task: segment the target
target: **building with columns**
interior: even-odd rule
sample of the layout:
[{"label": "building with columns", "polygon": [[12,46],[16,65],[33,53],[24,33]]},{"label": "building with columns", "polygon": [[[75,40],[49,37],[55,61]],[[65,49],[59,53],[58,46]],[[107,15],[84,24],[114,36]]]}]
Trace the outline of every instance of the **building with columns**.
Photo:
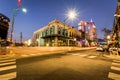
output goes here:
[{"label": "building with columns", "polygon": [[45,26],[38,30],[34,32],[33,36],[32,43],[34,46],[81,46],[81,43],[78,41],[81,37],[81,32],[80,32],[76,29],[73,27],[62,22],[57,19],[54,19],[54,20],[48,23],[49,24]]}]

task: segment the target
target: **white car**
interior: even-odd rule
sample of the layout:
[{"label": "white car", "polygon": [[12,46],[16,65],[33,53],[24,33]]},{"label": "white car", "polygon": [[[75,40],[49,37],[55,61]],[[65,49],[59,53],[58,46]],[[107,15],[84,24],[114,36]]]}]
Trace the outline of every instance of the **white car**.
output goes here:
[{"label": "white car", "polygon": [[103,51],[103,47],[100,45],[96,47],[96,51]]}]

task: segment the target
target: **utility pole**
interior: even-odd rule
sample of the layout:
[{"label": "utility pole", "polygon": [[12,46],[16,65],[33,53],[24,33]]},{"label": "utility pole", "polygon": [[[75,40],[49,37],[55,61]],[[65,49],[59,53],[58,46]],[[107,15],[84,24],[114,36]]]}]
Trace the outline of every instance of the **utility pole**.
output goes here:
[{"label": "utility pole", "polygon": [[12,27],[10,35],[10,41],[13,42],[13,36],[14,28],[14,24],[16,13],[19,9],[20,8],[16,8],[16,10],[15,8],[13,12],[12,23]]},{"label": "utility pole", "polygon": [[20,42],[22,45],[22,32],[20,32]]}]

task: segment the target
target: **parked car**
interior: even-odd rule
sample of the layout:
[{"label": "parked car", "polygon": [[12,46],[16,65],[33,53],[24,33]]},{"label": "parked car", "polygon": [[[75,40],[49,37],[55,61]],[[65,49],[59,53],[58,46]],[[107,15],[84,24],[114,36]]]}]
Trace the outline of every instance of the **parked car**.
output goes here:
[{"label": "parked car", "polygon": [[103,46],[104,45],[99,45],[96,47],[96,51],[104,51]]}]

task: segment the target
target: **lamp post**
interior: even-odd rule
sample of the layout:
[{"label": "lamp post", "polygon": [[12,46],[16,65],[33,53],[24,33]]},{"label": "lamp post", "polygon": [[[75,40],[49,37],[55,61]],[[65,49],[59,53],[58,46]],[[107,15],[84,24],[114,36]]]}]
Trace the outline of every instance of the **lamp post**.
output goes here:
[{"label": "lamp post", "polygon": [[107,44],[109,45],[110,44],[110,40],[111,36],[109,35],[107,35]]},{"label": "lamp post", "polygon": [[[21,9],[21,8],[15,8],[13,11],[12,23],[12,27],[10,35],[10,39],[11,43],[13,40],[13,36],[14,28],[14,24],[17,11]],[[22,8],[22,12],[26,13],[27,11],[27,9],[23,8]]]},{"label": "lamp post", "polygon": [[[64,21],[64,29],[63,34],[64,32],[64,36],[66,36],[65,31],[65,24],[66,20],[72,20],[72,21],[76,19],[78,15],[77,11],[75,9],[71,9],[67,12],[66,17],[66,19]],[[68,47],[69,45],[69,39],[68,41]]]}]

